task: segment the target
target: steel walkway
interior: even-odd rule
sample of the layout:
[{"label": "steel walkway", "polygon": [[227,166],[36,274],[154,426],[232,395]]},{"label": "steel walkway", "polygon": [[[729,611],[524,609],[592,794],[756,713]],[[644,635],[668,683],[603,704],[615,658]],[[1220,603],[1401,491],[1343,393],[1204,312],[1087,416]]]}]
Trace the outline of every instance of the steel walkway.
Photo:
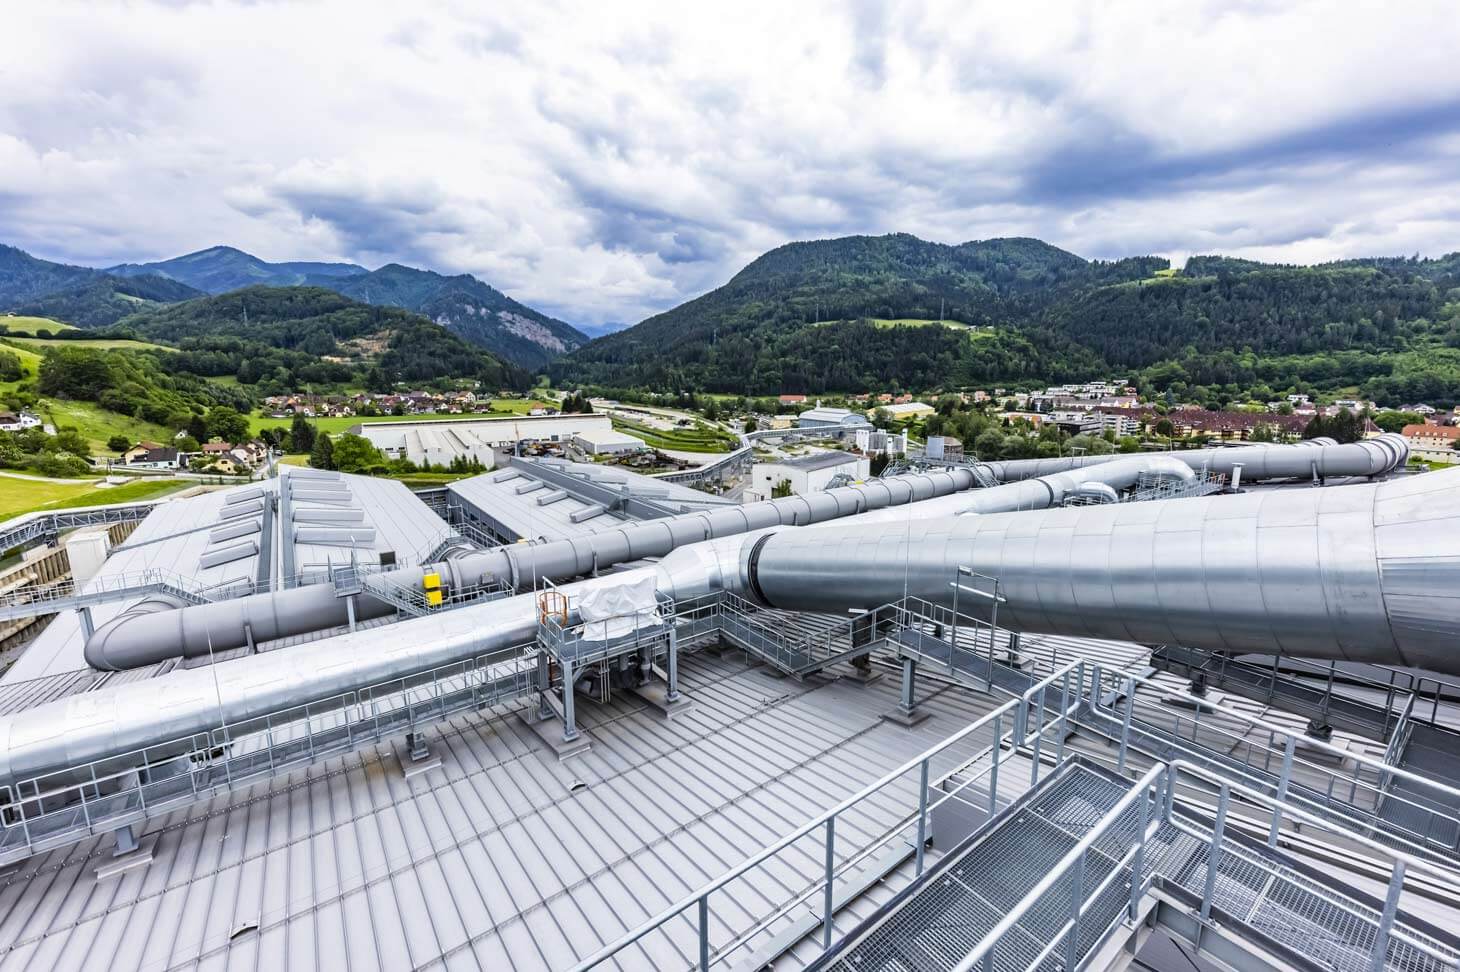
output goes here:
[{"label": "steel walkway", "polygon": [[1268,965],[1358,972],[1380,967],[1420,972],[1453,968],[1460,959],[1460,942],[1403,915],[1384,931],[1384,913],[1330,877],[1324,881],[1262,844],[1241,838],[1223,825],[1225,801],[1216,821],[1178,803],[1163,814],[1160,788],[1136,783],[1078,760],[1069,763],[971,837],[811,967],[846,972],[909,972],[950,968],[1055,970],[1078,967],[1119,936],[1132,937],[1140,920],[1149,919],[1181,938],[1200,930],[1191,944],[1221,955],[1209,936],[1217,935],[1271,957]]},{"label": "steel walkway", "polygon": [[214,589],[206,588],[187,578],[157,568],[150,568],[137,573],[98,576],[81,584],[69,579],[36,588],[26,588],[0,596],[0,621],[45,615],[108,603],[139,599],[150,595],[165,594],[189,604],[202,604],[218,599],[223,593],[233,597],[233,586]]}]

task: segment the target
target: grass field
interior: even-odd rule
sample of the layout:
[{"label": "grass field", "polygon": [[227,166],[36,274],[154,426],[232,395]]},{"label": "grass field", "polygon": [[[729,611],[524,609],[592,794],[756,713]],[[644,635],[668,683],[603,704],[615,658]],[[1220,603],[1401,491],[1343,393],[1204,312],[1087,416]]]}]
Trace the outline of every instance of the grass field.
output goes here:
[{"label": "grass field", "polygon": [[[323,417],[309,420],[318,430],[334,435],[346,432],[353,426],[367,422],[435,421],[497,418],[526,414],[531,408],[545,406],[544,402],[527,400],[504,399],[492,401],[492,411],[459,416],[445,415],[421,415],[360,417]],[[272,418],[255,414],[250,417],[250,430],[256,434],[266,428],[289,427],[292,422],[291,418]]]},{"label": "grass field", "polygon": [[159,344],[127,339],[105,339],[81,341],[73,340],[56,340],[41,338],[9,337],[7,341],[37,350],[62,346],[101,349],[145,350],[149,349],[164,350],[176,350]]},{"label": "grass field", "polygon": [[35,411],[57,427],[74,426],[87,438],[96,454],[109,453],[105,443],[111,436],[119,434],[126,436],[133,442],[147,440],[163,443],[172,442],[173,431],[158,425],[104,410],[94,403],[43,398]]},{"label": "grass field", "polygon": [[4,342],[0,347],[17,355],[20,359],[25,375],[19,380],[12,382],[0,382],[0,393],[14,391],[21,382],[32,379],[36,376],[41,359],[41,355],[16,343]]},{"label": "grass field", "polygon": [[43,333],[51,334],[61,330],[73,330],[74,326],[47,318],[24,316],[8,316],[0,318],[0,327],[8,331],[21,331],[38,334]]},{"label": "grass field", "polygon": [[888,319],[872,318],[871,323],[880,328],[886,328],[907,326],[912,327],[938,325],[957,330],[970,330],[973,326],[966,323],[949,319],[945,319],[941,321],[934,319]]},{"label": "grass field", "polygon": [[641,438],[652,448],[676,451],[703,453],[721,453],[730,451],[738,446],[738,442],[729,434],[721,430],[704,425],[670,430],[662,430],[616,418],[612,420],[613,428]]},{"label": "grass field", "polygon": [[106,486],[98,480],[81,480],[65,483],[44,482],[0,476],[0,518],[7,518],[30,512],[103,504],[131,502],[154,498],[196,485],[192,482],[166,479],[134,481],[117,486]]}]

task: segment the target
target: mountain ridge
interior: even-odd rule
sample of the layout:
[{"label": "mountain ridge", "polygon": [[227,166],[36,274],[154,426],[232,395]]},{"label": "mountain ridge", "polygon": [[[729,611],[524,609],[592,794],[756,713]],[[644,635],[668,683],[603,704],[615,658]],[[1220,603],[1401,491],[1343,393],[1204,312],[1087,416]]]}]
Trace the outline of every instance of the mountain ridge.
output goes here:
[{"label": "mountain ridge", "polygon": [[[1252,373],[1246,364],[1209,368],[1192,359],[1246,352],[1260,356],[1329,355],[1359,349],[1387,355],[1409,354],[1400,377],[1389,360],[1351,376],[1353,386],[1366,382],[1388,394],[1447,381],[1453,353],[1460,353],[1460,253],[1437,258],[1360,258],[1311,267],[1291,267],[1218,256],[1192,257],[1187,271],[1176,271],[1160,256],[1091,261],[1030,237],[1000,238],[949,245],[924,241],[905,233],[789,243],[752,260],[723,285],[617,333],[601,337],[548,367],[554,380],[613,388],[660,388],[759,394],[781,391],[810,393],[1064,380],[1139,370],[1181,357],[1191,370],[1218,381],[1223,374]],[[1422,349],[1435,350],[1433,366],[1414,356]]]},{"label": "mountain ridge", "polygon": [[560,355],[584,345],[590,338],[572,326],[515,300],[470,274],[447,275],[393,263],[372,271],[352,263],[301,261],[271,263],[230,245],[218,245],[163,261],[118,264],[105,269],[68,265],[40,259],[14,247],[0,245],[0,311],[46,316],[84,327],[110,326],[131,313],[205,295],[216,296],[252,286],[283,287],[321,286],[351,298],[422,314],[470,342],[520,367],[535,370]]}]

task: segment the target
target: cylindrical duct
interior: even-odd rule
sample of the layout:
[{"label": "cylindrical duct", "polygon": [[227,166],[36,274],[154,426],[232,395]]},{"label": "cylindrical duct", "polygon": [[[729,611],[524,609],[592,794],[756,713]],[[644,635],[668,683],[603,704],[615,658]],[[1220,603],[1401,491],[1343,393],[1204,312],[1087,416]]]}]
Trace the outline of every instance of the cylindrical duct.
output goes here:
[{"label": "cylindrical duct", "polygon": [[[1004,600],[998,622],[1013,629],[1215,649],[1365,661],[1460,673],[1460,546],[1460,469],[1385,482],[1326,489],[1270,490],[1239,495],[880,524],[872,528],[781,531],[747,545],[740,556],[748,592],[773,606],[792,610],[843,611],[896,601],[906,592],[949,605],[958,566],[996,577]],[[975,614],[985,606],[981,597],[961,599],[959,608]]]}]

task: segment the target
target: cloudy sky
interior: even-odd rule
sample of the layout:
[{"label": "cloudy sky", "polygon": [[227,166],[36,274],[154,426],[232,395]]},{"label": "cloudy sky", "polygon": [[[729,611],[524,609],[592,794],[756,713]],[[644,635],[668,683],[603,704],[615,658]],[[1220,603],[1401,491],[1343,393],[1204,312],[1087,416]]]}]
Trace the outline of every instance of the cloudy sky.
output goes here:
[{"label": "cloudy sky", "polygon": [[1034,235],[1089,257],[1217,252],[1301,262],[1360,255],[1460,250],[1460,26],[1453,2],[1056,2],[629,4],[473,3],[69,3],[64,0],[2,0],[7,55],[0,59],[0,239],[47,258],[94,265],[163,258],[225,242],[270,259],[347,259],[372,267],[391,261],[478,275],[514,296],[575,323],[633,322],[719,284],[760,252],[791,240],[902,230],[947,243],[1005,235]]}]

